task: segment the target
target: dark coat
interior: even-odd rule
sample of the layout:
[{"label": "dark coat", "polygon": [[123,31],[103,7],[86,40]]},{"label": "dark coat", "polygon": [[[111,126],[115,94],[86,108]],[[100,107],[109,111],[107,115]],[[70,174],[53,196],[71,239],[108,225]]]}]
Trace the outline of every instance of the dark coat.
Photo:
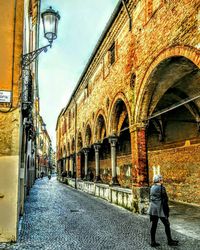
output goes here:
[{"label": "dark coat", "polygon": [[150,215],[161,217],[168,217],[169,215],[168,197],[166,191],[165,187],[161,185],[155,184],[151,187],[150,192],[150,203],[149,208],[147,212]]}]

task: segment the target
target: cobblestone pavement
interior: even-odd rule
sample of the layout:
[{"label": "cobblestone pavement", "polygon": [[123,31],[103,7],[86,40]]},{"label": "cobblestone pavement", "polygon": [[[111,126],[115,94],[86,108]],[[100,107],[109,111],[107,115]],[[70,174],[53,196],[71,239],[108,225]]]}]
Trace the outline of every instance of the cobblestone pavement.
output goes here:
[{"label": "cobblestone pavement", "polygon": [[[20,235],[18,243],[12,244],[0,244],[0,249],[21,250],[25,249],[38,250],[94,250],[139,250],[152,249],[149,244],[149,230],[150,224],[147,216],[136,215],[124,209],[111,204],[103,200],[82,192],[78,191],[60,183],[54,177],[50,181],[46,178],[37,181],[32,189],[25,205],[25,214],[21,226]],[[200,249],[200,240],[193,238],[172,230],[172,236],[180,241],[180,245],[174,248],[170,247],[166,244],[166,240],[163,225],[159,224],[157,234],[157,240],[162,245],[156,249],[169,249],[193,250]]]}]

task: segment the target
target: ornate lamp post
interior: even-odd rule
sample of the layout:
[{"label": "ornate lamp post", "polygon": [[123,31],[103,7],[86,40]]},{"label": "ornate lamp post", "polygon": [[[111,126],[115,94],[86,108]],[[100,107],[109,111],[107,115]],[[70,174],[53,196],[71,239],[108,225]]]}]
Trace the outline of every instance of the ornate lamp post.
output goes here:
[{"label": "ornate lamp post", "polygon": [[[30,66],[39,55],[42,51],[47,52],[48,47],[52,47],[53,41],[57,38],[58,24],[60,17],[59,13],[53,10],[51,6],[41,14],[44,32],[44,37],[48,40],[49,44],[43,47],[37,49],[26,54],[22,55],[21,68],[22,66],[22,93],[21,97],[22,125],[22,148],[21,150],[22,162],[26,162],[27,147],[30,147],[30,143],[28,141],[36,139],[35,146],[35,150],[36,154],[32,157],[35,158],[35,162],[37,162],[37,139],[28,137],[30,133],[31,128],[34,128],[33,110],[34,94],[34,87],[32,74],[32,70]],[[41,130],[46,129],[44,125]],[[38,172],[39,170],[39,161],[38,163]],[[36,128],[37,126],[37,120],[36,122]],[[37,128],[34,130],[37,131]]]},{"label": "ornate lamp post", "polygon": [[57,37],[58,26],[58,22],[60,19],[60,15],[50,7],[49,8],[41,14],[43,24],[44,32],[44,36],[49,42],[49,44],[36,50],[23,55],[22,58],[22,76],[23,80],[22,99],[22,108],[23,116],[27,118],[29,114],[33,104],[33,95],[32,76],[31,71],[29,67],[32,62],[37,58],[42,51],[47,52],[48,47],[51,47],[53,42]]},{"label": "ornate lamp post", "polygon": [[41,14],[43,24],[44,32],[44,36],[49,42],[49,44],[36,50],[23,55],[22,60],[22,69],[24,69],[32,63],[42,51],[46,52],[48,47],[51,47],[53,42],[57,37],[58,25],[58,21],[60,20],[60,16],[58,12],[54,11],[50,5],[49,9],[48,9]]}]

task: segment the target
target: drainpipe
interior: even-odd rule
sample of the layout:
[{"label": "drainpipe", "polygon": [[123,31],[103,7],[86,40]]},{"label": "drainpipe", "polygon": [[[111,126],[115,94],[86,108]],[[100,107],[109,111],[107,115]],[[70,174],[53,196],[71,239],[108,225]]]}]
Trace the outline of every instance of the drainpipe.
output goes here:
[{"label": "drainpipe", "polygon": [[124,6],[128,16],[129,20],[129,31],[131,31],[132,27],[132,19],[129,11],[125,2],[125,0],[122,0],[122,2]]},{"label": "drainpipe", "polygon": [[12,90],[11,95],[11,108],[13,104],[13,93],[14,77],[14,71],[15,55],[15,43],[16,27],[16,11],[17,5],[16,0],[15,0],[14,5],[14,23],[13,28],[14,26],[13,33],[13,48],[12,55],[13,53],[12,58],[12,88],[11,92]]}]

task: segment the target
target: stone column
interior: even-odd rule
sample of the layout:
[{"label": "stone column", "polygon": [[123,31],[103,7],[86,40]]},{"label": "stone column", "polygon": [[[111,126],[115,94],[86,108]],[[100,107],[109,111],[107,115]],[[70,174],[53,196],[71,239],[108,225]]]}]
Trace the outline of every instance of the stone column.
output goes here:
[{"label": "stone column", "polygon": [[88,157],[89,149],[88,148],[84,148],[83,150],[85,158],[85,169],[84,174],[85,172],[84,180],[88,180]]},{"label": "stone column", "polygon": [[75,152],[72,156],[72,167],[73,171],[72,169],[73,173],[72,177],[75,178],[76,178],[76,170],[77,172],[76,166],[77,168],[76,163],[76,154]]},{"label": "stone column", "polygon": [[142,124],[137,124],[133,125],[130,129],[131,136],[132,156],[132,163],[133,169],[132,167],[133,185],[132,189],[133,191],[133,202],[134,212],[138,212],[142,214],[145,213],[148,206],[149,198],[149,193],[148,172],[147,150],[146,128],[146,124],[144,123],[140,123]]},{"label": "stone column", "polygon": [[66,157],[64,157],[63,160],[63,171],[66,171]]},{"label": "stone column", "polygon": [[67,173],[67,177],[69,177],[70,165],[70,157],[69,156],[65,159],[67,160],[66,167]]},{"label": "stone column", "polygon": [[111,146],[111,160],[112,174],[112,178],[111,185],[119,185],[119,183],[117,177],[117,170],[116,172],[117,162],[116,148],[116,144],[118,140],[117,136],[110,136],[109,138],[109,142]]},{"label": "stone column", "polygon": [[70,172],[69,170],[70,174],[71,179],[73,175],[73,155],[70,155]]},{"label": "stone column", "polygon": [[99,154],[99,150],[101,146],[101,145],[100,143],[96,143],[94,144],[95,154],[95,164],[96,168],[95,171],[96,169],[95,178],[95,182],[101,182],[100,173],[100,163]]}]

